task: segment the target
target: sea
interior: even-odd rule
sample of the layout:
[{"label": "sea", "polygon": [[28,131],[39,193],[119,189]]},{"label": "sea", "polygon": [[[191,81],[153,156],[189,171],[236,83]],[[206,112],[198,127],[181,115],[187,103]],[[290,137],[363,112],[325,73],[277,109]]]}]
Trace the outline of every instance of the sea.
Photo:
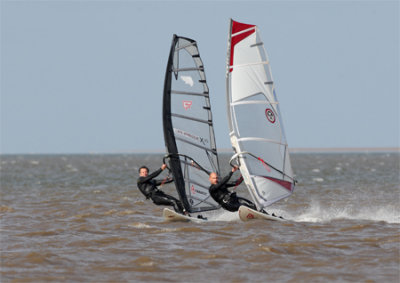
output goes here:
[{"label": "sea", "polygon": [[[269,207],[266,211],[282,216],[286,222],[256,220],[241,222],[236,213],[219,210],[208,213],[208,220],[201,223],[185,222],[166,222],[162,216],[163,206],[157,206],[142,196],[136,185],[139,167],[146,164],[152,172],[161,166],[163,153],[48,155],[0,155],[1,191],[0,211],[1,231],[1,282],[400,282],[400,154],[397,150],[385,152],[299,152],[291,154],[292,165],[298,183],[292,196]],[[229,173],[229,153],[220,155],[221,173]],[[176,196],[173,183],[163,185],[162,190]],[[238,195],[249,196],[243,183],[236,190]],[[167,173],[163,172],[160,178],[164,178]]]}]

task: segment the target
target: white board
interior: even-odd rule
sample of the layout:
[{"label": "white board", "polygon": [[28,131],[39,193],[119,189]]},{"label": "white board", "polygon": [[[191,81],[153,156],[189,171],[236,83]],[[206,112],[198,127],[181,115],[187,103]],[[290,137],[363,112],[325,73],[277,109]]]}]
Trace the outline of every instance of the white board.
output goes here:
[{"label": "white board", "polygon": [[163,212],[163,216],[166,221],[171,222],[194,222],[199,223],[207,221],[208,220],[204,219],[196,218],[180,214],[170,209],[166,208],[164,208]]},{"label": "white board", "polygon": [[286,220],[277,216],[268,215],[254,210],[248,207],[244,206],[240,206],[239,209],[239,218],[243,221],[248,221],[256,219],[266,220],[275,221],[284,221]]}]

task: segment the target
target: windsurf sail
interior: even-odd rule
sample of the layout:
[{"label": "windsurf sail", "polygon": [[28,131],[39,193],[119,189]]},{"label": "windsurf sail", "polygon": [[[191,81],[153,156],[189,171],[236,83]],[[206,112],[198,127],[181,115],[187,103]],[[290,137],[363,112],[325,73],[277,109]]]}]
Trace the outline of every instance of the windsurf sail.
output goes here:
[{"label": "windsurf sail", "polygon": [[169,167],[173,175],[176,188],[179,196],[186,210],[190,212],[197,212],[216,209],[220,206],[213,200],[208,191],[209,184],[209,173],[214,172],[219,173],[219,164],[214,133],[210,101],[209,96],[209,91],[204,70],[204,66],[199,54],[197,43],[192,39],[174,35],[170,51],[165,77],[163,103],[163,129]]},{"label": "windsurf sail", "polygon": [[236,161],[238,163],[246,185],[259,210],[291,195],[294,190],[295,182],[292,171],[287,142],[285,136],[281,115],[270,68],[270,64],[261,39],[258,27],[254,25],[236,22],[230,19],[228,45],[226,79],[228,115],[231,143],[236,154],[231,158],[231,164]]}]

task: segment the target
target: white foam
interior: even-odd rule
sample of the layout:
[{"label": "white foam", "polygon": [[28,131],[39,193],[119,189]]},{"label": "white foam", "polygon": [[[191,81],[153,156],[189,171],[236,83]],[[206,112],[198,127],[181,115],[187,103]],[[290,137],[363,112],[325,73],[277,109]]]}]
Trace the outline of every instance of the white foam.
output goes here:
[{"label": "white foam", "polygon": [[76,172],[79,170],[70,164],[68,164],[66,165],[67,169],[66,171],[69,172]]},{"label": "white foam", "polygon": [[398,212],[398,208],[394,207],[394,205],[387,205],[383,207],[377,206],[364,206],[360,207],[358,203],[346,203],[344,207],[343,204],[336,204],[335,202],[331,202],[329,206],[323,205],[317,200],[312,200],[308,209],[297,216],[293,216],[293,220],[297,221],[312,222],[326,222],[337,219],[371,220],[372,221],[384,221],[390,223],[400,223],[400,216]]},{"label": "white foam", "polygon": [[129,224],[128,225],[128,226],[137,228],[142,229],[152,228],[153,227],[149,225],[144,223],[136,222],[135,223]]},{"label": "white foam", "polygon": [[238,212],[231,212],[221,209],[216,211],[204,213],[201,214],[204,216],[209,220],[207,221],[224,221],[228,222],[233,221],[238,221],[239,219]]}]

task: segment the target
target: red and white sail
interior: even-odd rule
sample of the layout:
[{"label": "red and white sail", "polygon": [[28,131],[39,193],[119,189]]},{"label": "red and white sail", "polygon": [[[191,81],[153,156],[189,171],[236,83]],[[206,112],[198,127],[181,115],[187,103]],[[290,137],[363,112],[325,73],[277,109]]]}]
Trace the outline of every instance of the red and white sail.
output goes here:
[{"label": "red and white sail", "polygon": [[227,82],[228,115],[231,143],[236,153],[232,159],[238,162],[245,182],[254,201],[259,209],[263,208],[279,200],[289,196],[293,192],[295,183],[289,155],[288,147],[284,132],[278,101],[275,93],[275,89],[268,58],[261,40],[258,27],[254,25],[241,23],[231,20],[230,24],[228,44],[226,84]]}]

